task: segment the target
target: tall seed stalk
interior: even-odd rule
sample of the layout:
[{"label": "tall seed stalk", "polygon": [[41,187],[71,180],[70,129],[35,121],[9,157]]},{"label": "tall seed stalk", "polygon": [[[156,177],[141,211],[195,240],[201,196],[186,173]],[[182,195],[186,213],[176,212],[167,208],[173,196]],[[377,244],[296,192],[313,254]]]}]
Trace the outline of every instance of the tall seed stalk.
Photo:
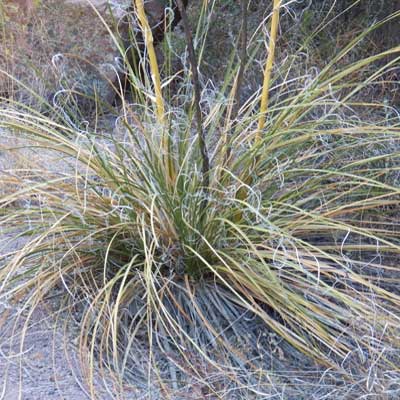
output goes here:
[{"label": "tall seed stalk", "polygon": [[161,79],[154,44],[154,40],[152,30],[149,24],[146,14],[143,0],[135,0],[137,16],[142,30],[149,59],[151,77],[154,87],[157,119],[162,128],[161,151],[162,157],[162,161],[165,167],[167,182],[170,186],[175,181],[176,173],[173,160],[170,156],[170,139],[168,130],[166,128],[164,101],[161,86]]},{"label": "tall seed stalk", "polygon": [[[274,0],[273,6],[269,46],[267,60],[265,65],[263,85],[261,95],[260,114],[258,120],[258,128],[256,134],[256,138],[255,142],[257,146],[261,139],[261,133],[265,126],[266,114],[268,108],[269,90],[271,82],[271,76],[275,55],[275,44],[278,31],[279,17],[279,8],[281,4],[281,0]],[[242,201],[247,198],[248,192],[248,187],[253,181],[252,176],[246,172],[243,181],[244,185],[240,187],[236,194],[235,198]],[[240,210],[234,217],[234,221],[239,222],[243,216]],[[242,17],[243,23],[246,22],[247,15],[244,12],[242,3]],[[250,169],[252,170],[257,163],[258,160],[257,156],[253,161]],[[244,63],[243,59],[243,55],[241,53],[242,63]],[[242,53],[244,45],[242,41]]]},{"label": "tall seed stalk", "polygon": [[269,44],[269,50],[265,67],[264,74],[263,85],[262,89],[261,98],[260,113],[258,123],[258,128],[256,136],[256,144],[260,143],[261,137],[261,133],[264,128],[266,120],[266,113],[268,109],[269,96],[269,92],[271,80],[271,76],[275,54],[275,50],[277,35],[279,21],[280,9],[281,0],[273,0],[273,10],[270,33]]},{"label": "tall seed stalk", "polygon": [[[155,94],[156,112],[159,123],[163,125],[165,121],[165,112],[163,96],[162,95],[160,74],[158,66],[154,44],[152,31],[147,18],[145,11],[144,4],[144,0],[134,0],[136,5],[137,15],[143,34],[146,48],[148,53],[150,67],[151,77],[153,82]],[[164,150],[168,150],[165,147]]]},{"label": "tall seed stalk", "polygon": [[[279,20],[279,16],[281,0],[273,0],[273,9],[269,42],[269,49],[264,72],[264,76],[261,97],[260,112],[258,120],[258,128],[256,133],[255,144],[259,144],[261,140],[261,133],[264,128],[266,120],[266,113],[268,109],[269,93],[273,64],[275,56],[275,50]],[[258,156],[253,160],[250,172],[246,172],[243,181],[244,185],[240,187],[236,194],[236,199],[243,201],[248,197],[248,186],[252,184],[253,180],[251,173],[258,160]],[[235,222],[239,222],[243,216],[240,210],[234,219]]]}]

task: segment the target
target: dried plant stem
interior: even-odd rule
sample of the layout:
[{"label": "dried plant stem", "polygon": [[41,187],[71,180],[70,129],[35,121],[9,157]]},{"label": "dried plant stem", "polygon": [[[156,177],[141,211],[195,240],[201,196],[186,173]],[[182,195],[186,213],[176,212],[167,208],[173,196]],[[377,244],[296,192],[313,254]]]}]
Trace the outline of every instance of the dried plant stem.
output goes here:
[{"label": "dried plant stem", "polygon": [[[271,76],[275,53],[275,47],[279,21],[279,8],[282,0],[273,0],[273,10],[270,33],[269,46],[269,51],[264,72],[264,77],[261,98],[260,112],[259,116],[258,125],[255,142],[257,145],[261,139],[261,133],[265,125],[266,117],[266,113],[268,109],[269,92]],[[246,199],[248,195],[248,187],[252,185],[253,179],[250,172],[253,171],[258,161],[258,157],[255,157],[250,167],[249,171],[245,172],[243,179],[244,186],[240,187],[236,194],[236,198],[242,201]],[[243,216],[241,211],[234,217],[235,222],[239,222]]]},{"label": "dried plant stem", "polygon": [[271,76],[275,54],[275,49],[278,29],[280,8],[281,0],[273,0],[273,10],[270,33],[269,46],[269,51],[265,67],[263,84],[261,98],[260,114],[258,124],[258,128],[256,136],[256,144],[260,141],[261,137],[261,133],[265,125],[266,117],[266,113],[268,109],[269,93],[270,86]]},{"label": "dried plant stem", "polygon": [[209,175],[210,165],[208,152],[205,140],[205,137],[203,129],[202,116],[200,106],[200,84],[198,74],[198,68],[191,31],[189,25],[185,7],[182,0],[177,0],[178,7],[181,14],[189,55],[189,59],[192,71],[192,79],[194,90],[194,103],[196,118],[198,139],[199,143],[202,160],[203,186],[204,190],[207,191],[209,186]]},{"label": "dried plant stem", "polygon": [[[155,96],[155,100],[157,112],[157,116],[159,123],[164,124],[165,120],[164,100],[162,95],[160,74],[157,61],[152,31],[147,18],[145,11],[144,4],[144,0],[134,0],[136,7],[138,19],[142,29],[146,48],[148,53],[150,66],[150,70],[152,79],[154,86]],[[165,147],[167,143],[164,139],[163,147],[165,151],[169,150]]]}]

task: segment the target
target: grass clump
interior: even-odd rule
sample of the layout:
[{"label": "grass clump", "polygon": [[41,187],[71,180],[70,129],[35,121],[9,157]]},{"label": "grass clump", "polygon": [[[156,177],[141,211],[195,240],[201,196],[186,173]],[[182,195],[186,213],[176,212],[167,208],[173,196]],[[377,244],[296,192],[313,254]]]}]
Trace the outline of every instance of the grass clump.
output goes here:
[{"label": "grass clump", "polygon": [[[400,250],[398,223],[395,218],[399,200],[398,172],[400,123],[395,118],[373,123],[360,120],[354,110],[379,109],[383,105],[357,100],[357,93],[378,80],[398,59],[374,72],[365,82],[354,81],[354,75],[375,61],[400,52],[399,47],[337,69],[336,65],[363,37],[351,43],[314,77],[287,80],[281,83],[268,76],[269,103],[266,113],[261,113],[259,91],[241,105],[234,118],[230,118],[236,93],[226,94],[235,81],[241,63],[228,69],[224,85],[210,96],[211,90],[203,90],[200,102],[193,103],[189,69],[179,90],[171,99],[164,98],[164,114],[162,118],[150,82],[141,104],[122,103],[121,129],[104,133],[84,131],[28,110],[10,106],[0,108],[0,127],[26,141],[25,149],[6,149],[24,152],[27,164],[32,150],[40,148],[62,160],[63,170],[48,165],[4,170],[0,177],[2,186],[17,188],[0,198],[0,224],[5,234],[30,238],[23,247],[1,256],[0,298],[23,297],[29,310],[35,307],[56,287],[65,293],[65,307],[75,310],[81,329],[80,343],[82,363],[93,370],[97,362],[114,373],[117,381],[168,399],[187,391],[222,398],[268,396],[276,385],[290,385],[290,381],[275,380],[272,359],[297,361],[300,353],[309,357],[308,369],[323,365],[343,375],[346,384],[367,383],[370,391],[388,389],[384,371],[397,371],[400,298],[394,287],[399,278],[396,266]],[[283,341],[276,357],[265,351],[264,335],[272,331]],[[193,122],[200,103],[207,148],[202,148]],[[211,161],[208,172],[202,168],[205,150]],[[92,373],[88,373],[92,397],[96,397]],[[289,72],[291,59],[278,67]],[[375,384],[369,381],[372,372],[377,376]]]}]

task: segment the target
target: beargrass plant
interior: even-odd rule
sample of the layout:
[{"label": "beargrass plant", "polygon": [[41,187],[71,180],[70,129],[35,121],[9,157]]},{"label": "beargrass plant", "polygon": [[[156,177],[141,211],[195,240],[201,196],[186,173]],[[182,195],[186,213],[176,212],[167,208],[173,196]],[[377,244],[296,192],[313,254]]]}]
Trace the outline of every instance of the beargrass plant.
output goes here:
[{"label": "beargrass plant", "polygon": [[[0,299],[22,301],[29,314],[55,289],[65,294],[62,304],[80,324],[80,354],[93,399],[97,397],[92,374],[96,367],[110,371],[120,385],[130,385],[157,398],[173,398],[185,392],[217,398],[265,398],[278,385],[290,387],[296,382],[278,373],[285,360],[298,364],[302,353],[309,361],[301,366],[305,371],[323,367],[340,375],[347,385],[358,385],[371,394],[389,392],[399,364],[400,303],[398,263],[400,250],[398,217],[400,122],[394,118],[371,123],[364,116],[384,106],[356,96],[368,86],[376,84],[381,76],[397,62],[398,47],[339,68],[340,61],[365,37],[367,31],[341,51],[316,75],[292,79],[291,72],[296,55],[280,65],[269,52],[262,90],[240,104],[240,80],[256,60],[244,35],[238,43],[239,62],[232,63],[220,88],[203,90],[198,99],[199,79],[190,67],[196,65],[196,53],[190,52],[181,88],[170,99],[163,95],[170,76],[160,78],[141,0],[137,0],[139,19],[151,58],[141,104],[130,104],[124,100],[118,130],[104,133],[85,131],[11,103],[0,108],[0,126],[11,137],[25,140],[21,146],[3,145],[2,151],[20,155],[26,165],[1,171],[0,227],[10,241],[26,236],[25,245],[1,255]],[[269,46],[275,47],[280,1],[274,2]],[[57,157],[57,164],[30,164],[34,151]],[[358,82],[359,72],[390,55],[392,60]],[[282,343],[271,353],[267,338],[274,334]],[[274,67],[287,72],[284,82],[274,79]],[[206,25],[207,3],[200,24]],[[189,49],[196,42],[187,36]],[[198,48],[207,35],[199,35]],[[185,31],[188,22],[182,9]]]}]

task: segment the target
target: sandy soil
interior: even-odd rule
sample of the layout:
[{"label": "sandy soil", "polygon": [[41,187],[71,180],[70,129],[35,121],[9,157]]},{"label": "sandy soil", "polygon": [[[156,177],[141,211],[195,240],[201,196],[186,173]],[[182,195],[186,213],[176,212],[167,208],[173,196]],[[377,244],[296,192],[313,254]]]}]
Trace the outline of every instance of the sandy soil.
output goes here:
[{"label": "sandy soil", "polygon": [[[19,314],[17,306],[7,310],[10,312],[0,328],[0,338],[1,342],[0,353],[0,380],[2,387],[1,399],[9,400],[18,399],[30,400],[49,399],[59,399],[78,400],[90,397],[82,381],[82,377],[79,372],[77,354],[74,344],[66,344],[59,329],[54,329],[51,319],[46,318],[46,311],[37,311],[33,316],[33,324],[28,331],[25,340],[21,344],[21,337],[24,327],[24,321],[14,324],[14,318]],[[7,316],[3,311],[2,316]],[[103,395],[101,398],[106,399]]]}]

